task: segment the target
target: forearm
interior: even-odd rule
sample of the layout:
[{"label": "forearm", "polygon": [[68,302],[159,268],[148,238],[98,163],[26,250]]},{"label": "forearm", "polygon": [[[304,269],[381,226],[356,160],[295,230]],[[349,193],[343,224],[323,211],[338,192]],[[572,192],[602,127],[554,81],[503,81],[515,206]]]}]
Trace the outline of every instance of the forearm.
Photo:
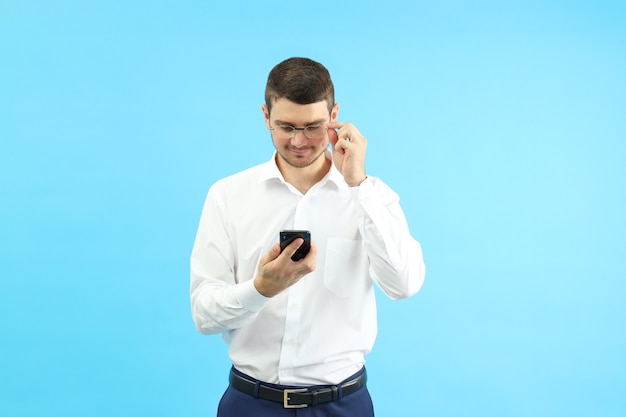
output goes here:
[{"label": "forearm", "polygon": [[425,273],[425,267],[420,244],[411,235],[397,195],[378,179],[372,178],[363,183],[359,189],[353,189],[359,220],[359,230],[363,238],[364,246],[370,261],[370,268],[374,279],[383,291],[391,298],[396,299],[409,297],[417,292],[423,284]]},{"label": "forearm", "polygon": [[206,282],[191,290],[191,300],[192,316],[197,329],[202,334],[216,334],[242,327],[254,320],[258,312],[265,305],[268,300],[257,292],[251,280],[241,284],[228,286]]}]

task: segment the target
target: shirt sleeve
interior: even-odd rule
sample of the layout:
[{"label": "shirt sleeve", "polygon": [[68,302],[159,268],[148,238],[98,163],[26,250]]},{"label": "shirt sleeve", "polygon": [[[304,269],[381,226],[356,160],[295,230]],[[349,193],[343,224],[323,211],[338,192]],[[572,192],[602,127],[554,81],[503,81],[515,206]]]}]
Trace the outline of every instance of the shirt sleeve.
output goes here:
[{"label": "shirt sleeve", "polygon": [[234,268],[234,252],[227,231],[226,211],[218,192],[212,187],[207,196],[202,212],[190,260],[190,292],[192,316],[198,332],[205,334],[215,334],[242,327],[252,321],[269,300],[257,291],[252,280],[236,283]]},{"label": "shirt sleeve", "polygon": [[393,299],[407,298],[419,291],[423,283],[425,275],[425,266],[420,243],[411,236],[404,213],[399,204],[399,196],[378,178],[368,177],[360,186],[350,188],[357,212],[359,229],[364,241],[364,247],[370,261],[370,271],[374,280],[386,295]]}]

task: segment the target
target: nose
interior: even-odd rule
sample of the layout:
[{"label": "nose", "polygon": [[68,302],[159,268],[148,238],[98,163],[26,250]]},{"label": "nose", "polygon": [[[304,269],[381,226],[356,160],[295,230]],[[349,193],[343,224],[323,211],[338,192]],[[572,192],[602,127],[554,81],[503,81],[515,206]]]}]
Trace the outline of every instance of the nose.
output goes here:
[{"label": "nose", "polygon": [[294,135],[291,139],[291,144],[296,147],[300,147],[306,145],[308,142],[308,137],[305,135],[303,130],[294,130]]}]

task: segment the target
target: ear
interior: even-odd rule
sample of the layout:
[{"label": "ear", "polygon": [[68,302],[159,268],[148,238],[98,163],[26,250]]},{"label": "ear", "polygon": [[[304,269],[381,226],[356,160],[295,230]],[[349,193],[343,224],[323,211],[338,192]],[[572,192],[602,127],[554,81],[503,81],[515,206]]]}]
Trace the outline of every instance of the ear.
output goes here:
[{"label": "ear", "polygon": [[270,129],[270,120],[269,122],[270,116],[269,111],[266,104],[262,104],[262,109],[264,116],[265,123],[268,130]]},{"label": "ear", "polygon": [[336,122],[337,120],[339,108],[339,104],[335,103],[331,111],[331,122]]}]

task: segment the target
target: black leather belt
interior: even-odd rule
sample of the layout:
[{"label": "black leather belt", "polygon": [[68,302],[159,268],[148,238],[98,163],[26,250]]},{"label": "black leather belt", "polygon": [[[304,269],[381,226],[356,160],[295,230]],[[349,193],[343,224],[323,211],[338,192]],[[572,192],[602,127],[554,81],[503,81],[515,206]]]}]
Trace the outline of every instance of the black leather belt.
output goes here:
[{"label": "black leather belt", "polygon": [[[277,388],[255,380],[249,379],[236,373],[231,369],[229,380],[231,386],[238,391],[260,398],[284,404],[284,408],[303,408],[312,405],[334,401],[339,398],[339,386],[341,390],[342,397],[349,395],[365,387],[367,378],[365,368],[358,376],[339,385],[325,386],[304,388]],[[258,383],[258,392],[256,389]]]}]

